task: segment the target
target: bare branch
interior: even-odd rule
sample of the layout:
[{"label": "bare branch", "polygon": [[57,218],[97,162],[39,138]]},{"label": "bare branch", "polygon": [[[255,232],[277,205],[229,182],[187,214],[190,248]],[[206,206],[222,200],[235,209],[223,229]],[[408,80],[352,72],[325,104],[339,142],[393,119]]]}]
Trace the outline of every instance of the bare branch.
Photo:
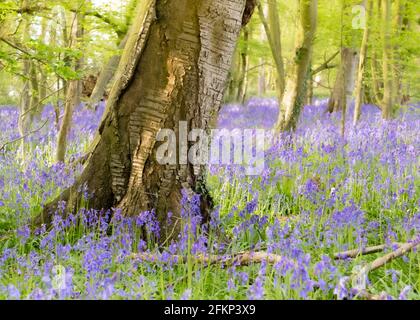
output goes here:
[{"label": "bare branch", "polygon": [[22,136],[13,140],[7,142],[0,146],[0,152],[3,151],[6,146],[22,140],[31,135],[41,130],[49,121],[49,119],[47,119],[40,127],[34,130],[33,130]]},{"label": "bare branch", "polygon": [[30,53],[28,48],[25,48],[24,45],[20,44],[16,42],[12,39],[1,36],[0,37],[0,41],[1,41],[13,48],[21,52],[30,58],[35,60],[45,65],[49,64],[45,61],[36,57],[36,56]]},{"label": "bare branch", "polygon": [[314,75],[324,70],[329,69],[336,67],[335,65],[329,65],[329,63],[341,52],[339,51],[338,51],[335,53],[321,65],[317,68],[312,71],[312,75]]},{"label": "bare branch", "polygon": [[60,88],[52,92],[39,101],[39,103],[32,107],[28,109],[23,113],[19,116],[22,118],[29,113],[34,110],[38,109],[42,104],[44,102],[54,95],[64,90],[64,88]]},{"label": "bare branch", "polygon": [[[123,24],[119,23],[110,17],[101,13],[96,10],[91,10],[82,13],[87,16],[91,16],[101,20],[105,23],[112,27],[119,37],[123,37],[127,32],[127,27]],[[28,7],[16,8],[9,8],[6,10],[21,14],[31,14],[38,13],[44,11],[50,11],[51,8],[44,6],[26,6]],[[70,12],[77,13],[78,9],[67,8]]]}]

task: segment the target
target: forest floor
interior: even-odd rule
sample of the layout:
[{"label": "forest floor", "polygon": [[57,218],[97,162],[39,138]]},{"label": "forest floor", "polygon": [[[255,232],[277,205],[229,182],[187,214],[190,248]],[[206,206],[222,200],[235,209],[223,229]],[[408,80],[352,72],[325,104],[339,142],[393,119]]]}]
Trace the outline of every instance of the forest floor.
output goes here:
[{"label": "forest floor", "polygon": [[[383,122],[377,107],[364,105],[362,119],[356,129],[351,126],[351,107],[345,137],[340,135],[340,115],[325,114],[326,101],[317,101],[314,106],[306,106],[296,134],[269,146],[265,153],[265,168],[259,176],[246,176],[242,166],[221,167],[211,166],[208,181],[216,206],[210,224],[201,229],[197,199],[185,199],[179,239],[159,248],[156,241],[143,242],[143,232],[156,239],[160,231],[152,212],[141,213],[138,217],[124,218],[119,211],[97,213],[81,209],[77,215],[63,219],[57,214],[51,230],[40,229],[33,235],[27,222],[42,210],[43,205],[58,195],[62,189],[72,184],[81,167],[53,163],[57,132],[52,107],[47,107],[40,119],[35,120],[34,130],[48,121],[44,127],[26,138],[25,162],[19,158],[19,141],[6,146],[0,153],[0,299],[314,299],[420,299],[420,255],[415,248],[370,272],[369,263],[397,249],[401,243],[420,240],[420,194],[418,170],[420,150],[420,125],[419,106],[405,107],[393,121]],[[271,128],[276,120],[278,107],[274,100],[253,98],[245,105],[225,105],[218,120],[220,128]],[[103,111],[102,105],[96,112],[82,108],[76,110],[67,148],[73,160],[84,154],[94,134]],[[0,144],[19,138],[16,107],[0,107]],[[371,254],[336,255],[351,248],[361,250],[379,245]],[[84,201],[90,201],[87,193]]]}]

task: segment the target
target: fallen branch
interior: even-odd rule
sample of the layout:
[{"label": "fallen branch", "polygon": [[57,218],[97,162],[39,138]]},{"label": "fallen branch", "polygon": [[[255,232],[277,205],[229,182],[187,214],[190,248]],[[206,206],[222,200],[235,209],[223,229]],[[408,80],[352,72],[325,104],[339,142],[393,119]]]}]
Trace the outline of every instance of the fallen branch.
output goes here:
[{"label": "fallen branch", "polygon": [[[335,260],[339,260],[351,258],[355,258],[359,256],[367,255],[376,253],[384,251],[386,249],[387,245],[384,244],[382,245],[373,246],[362,249],[354,249],[342,252],[336,253],[334,254],[334,258]],[[398,243],[398,247],[402,246]]]},{"label": "fallen branch", "polygon": [[382,293],[378,295],[369,293],[368,291],[364,290],[359,292],[358,292],[355,297],[358,297],[363,298],[367,300],[379,301],[380,300],[386,300],[388,295],[388,293],[386,292],[382,292]]},{"label": "fallen branch", "polygon": [[[379,300],[379,296],[369,295],[366,291],[366,285],[368,278],[369,272],[376,270],[380,268],[395,259],[404,255],[412,250],[420,244],[420,236],[415,239],[407,243],[401,244],[400,243],[399,248],[394,251],[376,259],[373,262],[369,263],[362,267],[359,266],[359,270],[351,276],[351,283],[353,284],[353,288],[358,289],[361,293],[357,295],[364,298],[374,300]],[[379,250],[380,245],[375,248]]]},{"label": "fallen branch", "polygon": [[232,255],[223,256],[217,255],[209,255],[185,256],[175,255],[169,256],[169,258],[162,262],[162,255],[158,255],[149,253],[141,253],[133,254],[132,257],[143,261],[153,262],[176,263],[188,263],[190,259],[197,263],[203,263],[208,266],[221,263],[225,265],[233,265],[246,266],[252,264],[256,264],[266,262],[272,264],[278,263],[282,261],[284,257],[275,254],[271,254],[264,252],[242,252]]},{"label": "fallen branch", "polygon": [[412,250],[416,247],[420,245],[420,236],[410,242],[403,244],[402,243],[398,249],[379,258],[375,260],[371,263],[368,266],[368,272],[375,270],[383,266],[393,260],[404,255]]}]

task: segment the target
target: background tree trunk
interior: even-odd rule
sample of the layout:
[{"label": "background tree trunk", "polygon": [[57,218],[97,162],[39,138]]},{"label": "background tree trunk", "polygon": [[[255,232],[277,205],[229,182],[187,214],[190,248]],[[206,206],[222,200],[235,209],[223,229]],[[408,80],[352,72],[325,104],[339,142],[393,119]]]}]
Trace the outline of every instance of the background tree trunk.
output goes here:
[{"label": "background tree trunk", "polygon": [[260,59],[260,65],[258,77],[258,96],[260,97],[264,97],[266,93],[267,83],[266,68],[264,59]]},{"label": "background tree trunk", "polygon": [[310,74],[307,80],[307,84],[306,99],[305,103],[308,105],[312,105],[313,101],[314,93],[314,78],[312,74]]},{"label": "background tree trunk", "polygon": [[[74,79],[67,82],[66,97],[64,107],[64,113],[62,121],[58,135],[56,157],[56,162],[64,162],[66,153],[67,145],[67,137],[71,127],[73,113],[76,106],[80,104],[81,81],[77,79]],[[76,48],[83,34],[83,14],[79,13],[75,13],[72,31],[72,35],[71,40],[70,47]],[[74,62],[74,69],[77,73],[80,69],[81,65],[81,60]]]},{"label": "background tree trunk", "polygon": [[248,21],[253,8],[253,1],[239,0],[174,0],[160,1],[147,0],[141,2],[116,75],[117,80],[113,85],[102,122],[92,146],[84,171],[73,187],[67,190],[54,202],[47,207],[37,221],[49,223],[59,200],[66,200],[70,211],[77,209],[81,196],[79,187],[85,185],[94,196],[89,203],[90,207],[99,209],[104,208],[118,207],[127,215],[137,215],[143,211],[155,209],[161,222],[163,235],[170,231],[171,226],[165,225],[168,211],[174,212],[174,217],[179,217],[181,210],[182,189],[190,195],[194,192],[201,195],[200,204],[203,216],[207,214],[212,204],[204,182],[205,166],[183,164],[184,159],[178,154],[178,165],[163,165],[158,163],[155,156],[157,148],[162,144],[156,141],[156,135],[164,127],[180,133],[179,121],[187,121],[189,128],[209,129],[210,122],[220,108],[236,43],[242,24]]},{"label": "background tree trunk", "polygon": [[233,55],[232,65],[230,69],[227,91],[224,98],[224,102],[229,103],[235,100],[237,96],[237,92],[239,80],[239,76],[240,76],[238,71],[240,68],[241,63],[239,46],[237,46]]},{"label": "background tree trunk", "polygon": [[363,84],[364,76],[368,45],[370,30],[370,21],[372,13],[373,5],[373,0],[367,0],[365,5],[366,11],[366,21],[362,43],[360,52],[358,70],[355,93],[355,105],[353,121],[353,125],[356,126],[361,114],[361,108],[363,101]]},{"label": "background tree trunk", "polygon": [[34,61],[31,61],[30,72],[29,74],[31,87],[31,96],[30,111],[31,123],[35,116],[39,115],[40,103],[40,84],[38,79],[38,75],[37,71],[39,70],[36,65]]},{"label": "background tree trunk", "polygon": [[[20,142],[20,146],[19,155],[22,161],[25,161],[25,140],[24,136],[30,129],[31,124],[29,112],[31,107],[31,84],[30,77],[31,65],[31,61],[29,57],[26,57],[23,59],[22,74],[29,77],[23,79],[23,84],[20,99],[19,110],[18,127],[19,133],[22,138]],[[29,18],[24,14],[22,25],[23,33],[22,37],[24,42],[28,41],[30,38],[30,23]],[[23,1],[22,6],[27,5],[27,1]]]},{"label": "background tree trunk", "polygon": [[285,92],[281,103],[280,112],[276,127],[277,131],[289,131],[295,129],[300,115],[301,110],[305,101],[307,80],[311,72],[310,68],[313,44],[317,22],[317,0],[299,0],[299,20],[295,49],[296,54],[293,60],[290,76],[287,81]]},{"label": "background tree trunk", "polygon": [[400,49],[399,41],[404,27],[403,23],[404,11],[404,0],[397,0],[394,2],[395,8],[395,12],[393,24],[393,30],[395,31],[393,49],[393,54],[396,56],[393,62],[394,68],[394,83],[393,83],[395,99],[394,100],[396,104],[401,104],[402,98],[402,81],[401,83],[402,75],[402,64],[397,57],[400,57],[402,53]]},{"label": "background tree trunk", "polygon": [[372,48],[371,61],[370,65],[371,67],[371,82],[372,80],[371,86],[373,94],[374,102],[378,105],[382,104],[379,102],[382,100],[383,94],[382,92],[383,82],[380,78],[382,76],[379,65],[378,60],[378,56],[375,48]]},{"label": "background tree trunk", "polygon": [[[58,131],[59,129],[60,106],[60,79],[57,75],[55,78],[55,87],[56,93],[54,101],[55,125]],[[54,19],[51,23],[50,30],[50,41],[52,46],[56,46],[57,44],[57,32],[56,30],[57,24]]]},{"label": "background tree trunk", "polygon": [[393,103],[394,103],[393,84],[392,57],[391,30],[391,0],[382,0],[382,17],[383,39],[383,61],[382,63],[383,69],[384,91],[382,105],[382,118],[386,120],[391,118]]},{"label": "background tree trunk", "polygon": [[382,104],[383,94],[383,82],[382,67],[379,62],[379,48],[377,44],[381,43],[380,30],[381,28],[377,26],[379,25],[381,20],[381,0],[374,1],[372,16],[372,20],[376,23],[372,27],[372,32],[371,37],[372,39],[370,48],[371,52],[370,64],[371,76],[371,82],[370,86],[372,90],[373,96],[373,101],[379,108]]},{"label": "background tree trunk", "polygon": [[343,100],[347,98],[352,95],[354,88],[356,71],[357,59],[357,51],[351,48],[344,47],[341,51],[341,62],[337,73],[336,80],[328,104],[328,112],[332,113],[333,112],[342,111],[344,104],[348,102]]},{"label": "background tree trunk", "polygon": [[279,13],[278,8],[277,0],[268,0],[268,23],[271,34],[274,50],[273,52],[275,56],[277,73],[277,84],[278,98],[280,103],[283,96],[285,88],[285,74],[283,58],[281,40],[281,30]]},{"label": "background tree trunk", "polygon": [[[38,71],[40,75],[39,84],[39,95],[40,101],[42,105],[45,104],[45,100],[47,96],[47,91],[48,87],[47,82],[47,74],[45,70],[44,70],[42,66],[38,66]],[[42,18],[41,29],[41,36],[40,38],[42,42],[46,45],[48,44],[47,39],[47,33],[48,21],[46,17]],[[42,108],[40,105],[40,112],[42,112]],[[51,37],[50,40],[51,42]]]},{"label": "background tree trunk", "polygon": [[[62,37],[60,40],[61,40],[61,46],[65,48],[69,48],[71,46],[70,42],[68,29],[69,29],[66,12],[64,8],[58,7],[57,10],[58,10],[57,14],[59,18],[58,20],[57,18],[57,26],[62,28],[61,29],[61,33]],[[65,101],[67,96],[68,82],[64,79],[62,78],[58,80],[61,82],[61,87],[63,88],[62,93],[63,101]],[[69,57],[65,54],[61,57],[66,65],[66,66],[70,66],[70,62]]]},{"label": "background tree trunk", "polygon": [[282,53],[280,20],[278,11],[277,0],[268,0],[268,21],[265,17],[264,9],[260,2],[258,5],[258,10],[261,22],[262,22],[276,67],[277,74],[276,85],[277,97],[280,105],[283,98],[285,87],[285,75],[283,58]]},{"label": "background tree trunk", "polygon": [[249,43],[248,44],[249,40],[250,33],[247,27],[246,26],[243,30],[243,46],[241,49],[240,55],[241,59],[241,71],[239,79],[237,95],[236,100],[241,103],[245,103],[248,80],[248,76],[249,58],[248,54],[249,48],[248,49]]},{"label": "background tree trunk", "polygon": [[[89,100],[89,106],[96,106],[98,102],[103,99],[108,86],[113,78],[114,74],[118,67],[121,57],[120,53],[111,57],[104,66],[100,73],[98,78],[94,89]],[[122,39],[118,47],[118,50],[123,50],[127,42],[128,34]]]}]

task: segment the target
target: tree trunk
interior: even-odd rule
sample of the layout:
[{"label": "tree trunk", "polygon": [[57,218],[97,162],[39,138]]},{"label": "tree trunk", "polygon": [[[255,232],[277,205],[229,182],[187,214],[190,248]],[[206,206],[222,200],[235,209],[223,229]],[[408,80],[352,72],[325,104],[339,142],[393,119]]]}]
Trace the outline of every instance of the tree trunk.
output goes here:
[{"label": "tree trunk", "polygon": [[[19,116],[18,121],[18,125],[19,133],[22,138],[20,142],[20,149],[19,151],[20,157],[24,162],[25,158],[25,138],[23,138],[28,130],[29,132],[31,126],[29,112],[31,100],[30,93],[30,80],[24,78],[20,101]],[[30,64],[31,66],[30,60],[25,58],[23,62],[23,68],[22,70],[23,74],[28,74],[30,71]]]},{"label": "tree trunk", "polygon": [[265,17],[264,9],[260,2],[258,5],[258,10],[261,22],[262,22],[275,64],[277,73],[276,86],[277,96],[279,103],[282,101],[285,88],[285,75],[283,58],[282,54],[281,37],[281,32],[279,15],[278,11],[277,0],[268,0],[268,21]]},{"label": "tree trunk", "polygon": [[266,74],[266,70],[265,61],[264,59],[260,59],[260,65],[258,77],[258,96],[261,97],[265,96],[266,92],[267,83]]},{"label": "tree trunk", "polygon": [[379,53],[378,55],[379,47],[377,44],[381,43],[380,28],[379,24],[381,20],[381,0],[374,1],[372,16],[372,20],[375,22],[372,26],[371,41],[368,41],[371,43],[370,47],[371,53],[370,64],[371,78],[371,82],[369,86],[371,88],[373,95],[373,103],[379,107],[382,105],[383,93],[383,81],[382,68],[379,62]]},{"label": "tree trunk", "polygon": [[31,123],[35,116],[39,114],[40,104],[40,87],[37,73],[38,69],[34,61],[32,61],[31,64],[29,76],[30,77],[31,91],[31,97],[30,110]]},{"label": "tree trunk", "polygon": [[241,61],[241,71],[239,79],[237,95],[236,100],[241,103],[243,104],[245,102],[248,80],[248,69],[249,63],[248,48],[249,36],[249,32],[248,28],[245,27],[243,30],[243,42],[244,40],[243,46],[240,53]]},{"label": "tree trunk", "polygon": [[[395,57],[399,57],[402,53],[400,49],[400,45],[399,45],[401,38],[400,38],[404,28],[404,21],[403,23],[405,12],[404,7],[404,0],[395,0],[395,8],[396,12],[394,17],[393,28],[395,31],[395,39],[393,47],[393,53]],[[398,59],[394,59],[394,83],[393,85],[395,89],[395,102],[401,105],[402,99],[402,78],[403,70],[401,60],[397,58]]]},{"label": "tree trunk", "polygon": [[366,7],[366,18],[365,16],[366,21],[359,59],[358,72],[356,84],[355,95],[355,105],[353,121],[353,125],[356,126],[361,114],[361,108],[363,100],[363,83],[367,53],[368,45],[370,30],[370,21],[372,13],[373,5],[373,0],[367,0]]},{"label": "tree trunk", "polygon": [[224,96],[224,102],[226,103],[230,103],[236,100],[237,95],[237,91],[239,80],[240,61],[240,53],[239,46],[237,46],[233,55],[232,64],[230,70],[228,83],[227,92]]},{"label": "tree trunk", "polygon": [[[107,90],[114,79],[114,75],[119,65],[121,57],[121,53],[118,53],[110,58],[103,66],[89,99],[88,106],[97,108],[97,104],[106,97]],[[125,21],[127,26],[131,26],[133,16],[133,12],[137,6],[139,0],[130,0],[127,5],[127,10],[125,16]],[[128,36],[128,31],[125,35],[117,32],[118,36],[118,50],[121,51],[123,50],[127,42]]]},{"label": "tree trunk", "polygon": [[[27,78],[23,78],[23,84],[20,99],[18,126],[19,133],[21,137],[19,155],[22,161],[25,161],[25,135],[30,129],[31,123],[29,114],[30,110],[31,100],[31,84],[30,77],[31,65],[31,61],[27,56],[23,60],[22,74]],[[24,15],[22,24],[23,34],[22,38],[25,43],[30,39],[30,22],[28,17]],[[27,5],[26,1],[24,1],[22,5]]]},{"label": "tree trunk", "polygon": [[381,81],[380,76],[382,76],[382,74],[380,74],[380,69],[378,61],[378,56],[376,50],[376,48],[372,47],[371,64],[371,79],[372,83],[371,86],[373,94],[373,96],[375,104],[379,105],[382,103],[380,103],[382,99],[383,94],[382,94],[381,90],[383,86],[383,81]]},{"label": "tree trunk", "polygon": [[[40,107],[40,112],[42,112],[42,106],[44,103],[47,96],[47,87],[48,89],[47,82],[47,74],[45,70],[44,70],[42,66],[38,66],[38,72],[40,73],[39,94],[40,101],[42,105]],[[41,31],[41,36],[40,38],[42,42],[46,45],[47,45],[47,22],[48,22],[47,18],[42,18]]]},{"label": "tree trunk", "polygon": [[343,110],[344,105],[352,94],[354,89],[356,69],[357,59],[357,51],[353,49],[349,48],[342,48],[341,53],[341,62],[337,74],[336,79],[331,96],[328,103],[328,112],[335,112]]},{"label": "tree trunk", "polygon": [[393,84],[392,57],[391,30],[391,0],[382,0],[382,17],[383,39],[383,53],[383,61],[382,63],[383,69],[384,91],[382,105],[382,118],[386,120],[391,118],[393,103],[394,103]]},{"label": "tree trunk", "polygon": [[[55,87],[56,91],[54,103],[55,123],[55,127],[59,130],[60,105],[60,79],[57,75],[55,81]],[[58,22],[54,19],[52,19],[50,24],[49,27],[50,41],[50,45],[54,47],[58,45],[57,36]]]},{"label": "tree trunk", "polygon": [[166,222],[167,213],[171,212],[178,218],[181,211],[182,189],[186,190],[189,195],[193,192],[201,195],[201,212],[205,216],[211,208],[211,201],[205,185],[205,166],[188,164],[181,151],[176,164],[160,164],[156,158],[157,149],[163,144],[157,141],[157,133],[164,128],[171,129],[177,134],[183,134],[179,121],[186,121],[191,128],[209,129],[209,123],[220,108],[236,43],[242,24],[247,22],[252,11],[249,0],[146,0],[141,2],[121,60],[102,121],[94,141],[84,170],[73,187],[67,190],[54,202],[47,206],[37,222],[49,223],[59,200],[66,200],[69,211],[77,210],[81,197],[79,187],[86,185],[93,197],[89,202],[89,206],[97,209],[117,207],[126,215],[137,215],[143,211],[155,209],[160,221],[163,236],[171,231]]},{"label": "tree trunk", "polygon": [[[64,107],[64,113],[58,136],[56,155],[56,162],[64,162],[67,148],[67,137],[71,127],[73,113],[76,106],[80,104],[81,81],[77,79],[74,79],[67,82],[66,97]],[[79,13],[75,13],[75,20],[73,24],[72,36],[72,40],[70,44],[69,43],[70,47],[76,47],[78,42],[83,34],[83,15]],[[74,69],[77,73],[80,70],[81,60],[74,62]]]},{"label": "tree trunk", "polygon": [[311,72],[310,67],[312,54],[313,42],[316,30],[317,18],[317,0],[299,0],[299,17],[298,28],[296,36],[295,55],[291,69],[290,76],[287,82],[283,98],[281,104],[279,117],[276,126],[277,131],[286,131],[295,130],[306,95],[306,89],[307,80]]},{"label": "tree trunk", "polygon": [[[89,100],[89,106],[96,106],[98,102],[102,100],[106,91],[108,86],[113,78],[114,74],[117,69],[120,62],[121,56],[120,54],[111,57],[104,66],[100,73],[98,78],[94,89]],[[120,43],[117,50],[123,50],[127,42],[128,34],[127,34]]]},{"label": "tree trunk", "polygon": [[314,78],[312,74],[310,74],[307,80],[307,87],[306,100],[306,104],[308,105],[312,105],[313,101],[314,93],[314,87],[313,82],[314,84]]},{"label": "tree trunk", "polygon": [[282,100],[285,88],[285,74],[283,58],[282,52],[281,37],[281,31],[279,13],[278,9],[277,0],[268,0],[268,23],[271,34],[272,42],[274,48],[274,52],[276,62],[277,76],[277,87],[279,103]]},{"label": "tree trunk", "polygon": [[[69,48],[71,46],[70,42],[68,29],[72,26],[68,26],[67,17],[65,9],[62,7],[57,7],[57,18],[56,22],[58,28],[61,28],[61,32],[62,38],[60,39],[61,41],[61,46],[65,48]],[[68,84],[66,80],[62,78],[58,80],[61,84],[57,85],[63,88],[62,93],[62,100],[66,102],[67,96]],[[60,55],[62,59],[66,66],[70,66],[71,63],[70,59],[66,53],[65,52],[63,56]]]}]

